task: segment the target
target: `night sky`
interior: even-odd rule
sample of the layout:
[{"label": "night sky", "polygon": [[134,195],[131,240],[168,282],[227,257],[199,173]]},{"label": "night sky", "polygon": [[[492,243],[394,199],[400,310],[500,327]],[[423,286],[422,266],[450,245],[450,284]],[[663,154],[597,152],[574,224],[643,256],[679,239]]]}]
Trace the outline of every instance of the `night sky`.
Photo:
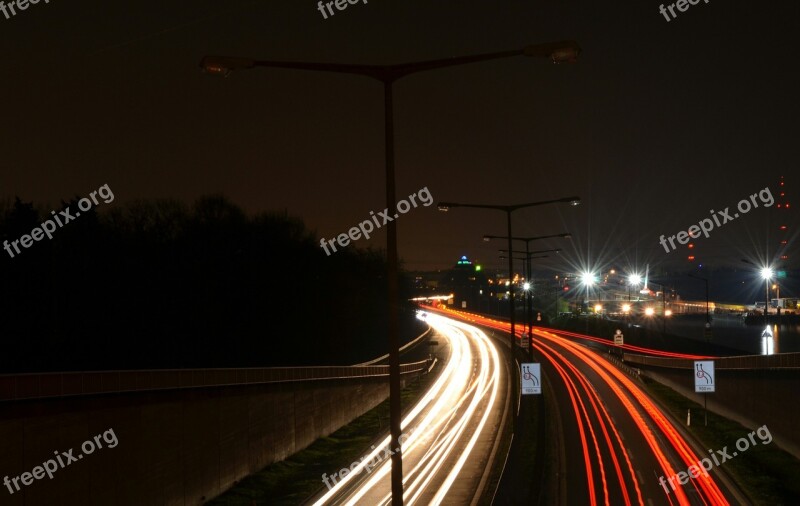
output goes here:
[{"label": "night sky", "polygon": [[[657,1],[597,2],[370,0],[324,19],[312,0],[152,2],[53,0],[32,5],[8,20],[0,13],[2,148],[0,199],[17,196],[59,210],[62,201],[108,184],[116,196],[113,206],[141,198],[176,198],[190,202],[203,194],[222,193],[250,213],[285,209],[329,239],[384,209],[383,87],[366,77],[276,69],[241,70],[226,79],[202,73],[197,63],[208,53],[272,60],[377,64],[400,63],[522,48],[529,44],[574,38],[584,48],[577,64],[564,66],[522,56],[408,76],[395,84],[397,198],[428,187],[435,205],[414,209],[398,220],[400,254],[407,269],[448,268],[463,253],[488,266],[502,267],[496,250],[505,245],[482,242],[483,234],[506,235],[503,213],[464,209],[438,212],[435,201],[512,204],[580,195],[582,206],[557,205],[520,211],[514,217],[515,235],[528,236],[573,232],[573,241],[555,240],[534,244],[538,248],[564,247],[562,256],[544,263],[562,270],[586,266],[689,266],[685,247],[668,254],[658,242],[660,234],[672,235],[766,187],[777,197],[779,175],[785,175],[790,202],[799,205],[798,130],[800,77],[795,59],[800,13],[798,2],[701,2],[667,23]],[[741,258],[764,259],[765,245],[774,248],[775,211],[759,208],[695,241],[698,262],[735,265]],[[357,246],[384,246],[384,233],[374,241],[358,241]]]}]

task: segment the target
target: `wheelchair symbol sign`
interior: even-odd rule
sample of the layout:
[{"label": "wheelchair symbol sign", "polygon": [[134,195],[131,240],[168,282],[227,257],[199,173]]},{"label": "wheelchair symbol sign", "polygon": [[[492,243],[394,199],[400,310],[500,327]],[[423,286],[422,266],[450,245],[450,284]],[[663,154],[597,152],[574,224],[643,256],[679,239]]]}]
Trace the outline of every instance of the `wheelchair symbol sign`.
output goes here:
[{"label": "wheelchair symbol sign", "polygon": [[541,394],[541,378],[540,363],[523,363],[521,366],[521,392],[523,395],[536,394]]}]

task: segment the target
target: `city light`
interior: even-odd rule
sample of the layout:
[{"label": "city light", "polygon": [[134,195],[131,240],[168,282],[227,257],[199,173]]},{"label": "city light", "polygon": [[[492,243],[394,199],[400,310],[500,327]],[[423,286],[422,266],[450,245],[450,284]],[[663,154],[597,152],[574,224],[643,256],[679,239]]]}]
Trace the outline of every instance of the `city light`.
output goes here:
[{"label": "city light", "polygon": [[523,289],[526,291],[530,289],[531,287],[530,283],[529,282],[525,282],[523,285]]},{"label": "city light", "polygon": [[768,280],[772,278],[774,273],[773,274],[773,270],[769,267],[765,267],[761,269],[761,275],[763,279]]},{"label": "city light", "polygon": [[629,313],[631,309],[631,306],[628,304],[624,304],[622,307],[623,312],[625,313]]},{"label": "city light", "polygon": [[655,312],[653,308],[649,307],[645,309],[645,315],[648,316],[653,316]]},{"label": "city light", "polygon": [[581,281],[583,284],[587,286],[591,286],[595,284],[596,280],[596,275],[593,273],[589,272],[585,272],[581,274]]},{"label": "city light", "polygon": [[664,316],[668,316],[667,317],[672,315],[672,311],[670,310],[666,310],[664,314],[666,315]]},{"label": "city light", "polygon": [[630,285],[637,285],[641,284],[642,279],[641,275],[637,274],[630,274],[628,280]]},{"label": "city light", "polygon": [[594,306],[594,309],[597,314],[598,313],[602,311],[602,305],[598,304]]}]

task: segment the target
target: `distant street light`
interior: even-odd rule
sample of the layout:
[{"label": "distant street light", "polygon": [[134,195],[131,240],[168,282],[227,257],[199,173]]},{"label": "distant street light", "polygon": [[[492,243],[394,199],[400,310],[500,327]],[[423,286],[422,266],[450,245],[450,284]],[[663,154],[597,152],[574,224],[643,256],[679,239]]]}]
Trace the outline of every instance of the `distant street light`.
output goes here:
[{"label": "distant street light", "polygon": [[[451,208],[462,207],[488,209],[497,210],[505,212],[507,217],[507,248],[509,252],[513,251],[512,238],[513,238],[511,216],[514,211],[528,207],[532,207],[554,203],[567,203],[571,205],[576,206],[580,204],[580,197],[574,196],[565,198],[514,205],[497,205],[475,204],[465,204],[449,202],[441,202],[437,204],[439,210],[446,212]],[[510,338],[512,371],[517,367],[514,364],[514,348],[516,336],[515,337],[514,292],[513,287],[511,287],[510,305],[510,325],[511,329]],[[513,261],[512,254],[509,253],[508,258],[509,280],[513,279]],[[484,240],[488,237],[492,236],[485,236]]]},{"label": "distant street light", "polygon": [[[520,241],[524,241],[526,246],[526,267],[527,271],[526,278],[532,277],[532,269],[530,260],[536,258],[541,258],[543,257],[531,257],[531,255],[537,252],[531,252],[529,249],[531,241],[553,238],[560,238],[571,239],[571,233],[561,233],[548,235],[529,237],[511,237],[512,240]],[[532,357],[533,352],[532,333],[531,334],[532,324],[532,295],[529,291],[526,295],[526,318],[528,321],[528,334],[531,341],[529,349]],[[493,239],[499,239],[508,240],[509,236],[484,235],[483,240],[488,242]],[[560,248],[556,250],[543,250],[539,252],[560,252]]]},{"label": "distant street light", "polygon": [[[525,46],[521,49],[427,61],[390,65],[371,65],[257,60],[248,58],[225,56],[206,56],[201,59],[200,66],[205,72],[226,77],[236,70],[244,70],[256,67],[281,68],[362,75],[379,81],[383,84],[384,92],[386,198],[387,207],[393,208],[396,204],[394,158],[393,83],[406,75],[453,66],[516,56],[548,58],[554,63],[575,63],[581,50],[576,41],[558,41]],[[392,506],[403,505],[402,453],[399,439],[401,435],[401,416],[398,306],[399,302],[397,236],[396,221],[390,221],[387,225],[387,269],[389,366],[390,406],[390,448],[395,449],[391,457],[391,484]]]},{"label": "distant street light", "polygon": [[[766,327],[769,327],[768,311],[769,303],[769,291],[770,281],[774,274],[773,269],[768,266],[765,266],[760,268],[759,272],[761,277],[765,280],[765,297],[764,318]],[[754,263],[746,259],[742,259],[741,258],[742,262],[758,267]]]},{"label": "distant street light", "polygon": [[[631,302],[631,286],[636,286],[638,287],[641,283],[642,279],[641,275],[635,273],[628,276],[628,301]],[[637,295],[637,300],[639,299]]]}]

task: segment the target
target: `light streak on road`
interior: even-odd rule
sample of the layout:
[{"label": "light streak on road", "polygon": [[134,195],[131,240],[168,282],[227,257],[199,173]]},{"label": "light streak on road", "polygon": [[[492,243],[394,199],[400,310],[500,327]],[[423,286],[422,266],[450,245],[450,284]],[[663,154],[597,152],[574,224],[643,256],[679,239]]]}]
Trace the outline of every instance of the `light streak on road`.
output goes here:
[{"label": "light streak on road", "polygon": [[[656,349],[652,349],[628,344],[614,346],[627,351],[648,355],[696,360],[709,359],[713,359],[718,357],[699,355],[675,353]],[[449,309],[440,309],[440,311],[453,314],[462,319],[499,329],[507,331],[510,326],[508,322],[461,311]],[[557,334],[595,342],[605,345],[614,344],[611,340],[563,330],[558,330]],[[517,330],[518,337],[522,334],[522,330]],[[543,330],[535,327],[534,330]]]},{"label": "light streak on road", "polygon": [[[446,365],[434,384],[401,422],[403,433],[402,449],[404,473],[404,504],[451,504],[449,495],[456,479],[472,479],[461,476],[465,467],[479,446],[482,460],[486,451],[487,441],[493,441],[494,437],[485,437],[487,430],[496,431],[499,424],[488,424],[491,417],[498,416],[497,404],[501,378],[506,372],[494,344],[483,331],[473,326],[436,314],[427,314],[426,320],[431,327],[449,342],[451,353]],[[391,469],[391,459],[378,457],[386,454],[390,441],[387,435],[376,449],[364,457],[355,468],[313,504],[389,504],[391,499],[388,475]],[[365,472],[369,463],[378,463],[365,477]]]},{"label": "light streak on road", "polygon": [[[608,345],[610,341],[570,332],[534,328],[534,347],[540,355],[551,364],[566,388],[576,425],[586,474],[586,481],[589,505],[612,504],[609,488],[612,481],[626,504],[646,504],[627,450],[606,406],[613,397],[623,408],[622,413],[629,417],[664,476],[674,476],[677,470],[698,463],[700,457],[679,433],[672,422],[633,381],[602,356],[575,342],[571,338],[598,341]],[[685,485],[665,493],[667,502],[687,505],[695,503],[721,505],[730,504],[712,476],[702,474]],[[511,326],[506,322],[471,314],[447,310],[475,323],[508,332]],[[602,400],[595,389],[598,379],[611,394]],[[628,347],[661,356],[668,353],[636,347]],[[701,358],[697,356],[669,353],[669,355],[684,358]],[[591,382],[585,375],[590,371],[597,375]],[[635,495],[629,493],[628,481],[634,485]],[[683,488],[695,492],[691,499]],[[609,463],[614,472],[609,474]]]}]

